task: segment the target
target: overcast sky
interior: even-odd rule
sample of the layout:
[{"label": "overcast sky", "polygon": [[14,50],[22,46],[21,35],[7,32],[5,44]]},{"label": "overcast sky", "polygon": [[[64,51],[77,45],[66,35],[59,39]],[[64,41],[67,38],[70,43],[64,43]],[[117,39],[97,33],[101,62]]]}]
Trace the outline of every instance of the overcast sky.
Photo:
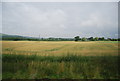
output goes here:
[{"label": "overcast sky", "polygon": [[118,35],[118,3],[116,2],[75,2],[57,3],[53,2],[49,3],[35,2],[26,2],[28,3],[23,2],[19,3],[21,2],[14,3],[16,2],[7,2],[2,4],[2,25],[3,33],[8,34],[28,36],[37,37],[40,35],[42,37],[74,37],[78,35],[81,37],[92,37],[90,36],[96,37],[100,37],[104,36],[105,37],[109,37],[116,38]]}]

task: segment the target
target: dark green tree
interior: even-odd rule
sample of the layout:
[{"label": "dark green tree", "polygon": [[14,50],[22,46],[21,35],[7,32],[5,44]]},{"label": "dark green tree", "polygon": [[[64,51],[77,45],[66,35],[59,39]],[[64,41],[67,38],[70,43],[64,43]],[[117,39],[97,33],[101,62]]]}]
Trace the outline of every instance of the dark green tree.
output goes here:
[{"label": "dark green tree", "polygon": [[100,38],[96,37],[94,39],[95,41],[99,41],[97,40]]},{"label": "dark green tree", "polygon": [[80,40],[85,41],[86,41],[88,40],[84,37]]},{"label": "dark green tree", "polygon": [[94,39],[95,38],[91,37],[87,39],[90,41],[94,41]]},{"label": "dark green tree", "polygon": [[103,37],[102,37],[97,40],[103,41],[106,39]]},{"label": "dark green tree", "polygon": [[75,39],[75,41],[79,41],[79,36],[74,37]]}]

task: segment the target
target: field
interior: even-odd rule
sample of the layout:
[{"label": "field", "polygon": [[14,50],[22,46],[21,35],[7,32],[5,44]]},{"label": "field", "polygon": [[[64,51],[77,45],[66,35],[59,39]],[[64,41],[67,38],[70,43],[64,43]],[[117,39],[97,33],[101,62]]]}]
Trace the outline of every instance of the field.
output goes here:
[{"label": "field", "polygon": [[51,42],[45,41],[2,41],[2,51],[3,57],[2,62],[3,60],[3,67],[2,65],[3,71],[3,79],[9,78],[16,79],[31,79],[50,78],[62,78],[89,79],[117,79],[120,75],[118,72],[118,49],[119,49],[117,40],[116,42],[107,41],[87,42],[86,42],[62,41],[57,42],[49,41]]}]

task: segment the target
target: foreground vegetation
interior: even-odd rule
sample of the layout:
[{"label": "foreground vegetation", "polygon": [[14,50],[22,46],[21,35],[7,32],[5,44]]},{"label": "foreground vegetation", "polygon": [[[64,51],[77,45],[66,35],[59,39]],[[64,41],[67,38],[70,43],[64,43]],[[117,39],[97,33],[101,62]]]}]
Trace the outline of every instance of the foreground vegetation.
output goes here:
[{"label": "foreground vegetation", "polygon": [[14,79],[36,79],[47,78],[54,79],[59,78],[86,79],[117,79],[120,75],[118,72],[118,57],[119,59],[118,53],[118,49],[119,49],[117,41],[111,41],[87,42],[78,42],[70,41],[64,42],[60,42],[36,41],[2,41],[2,45],[3,57],[2,59],[3,63],[2,67],[3,69],[3,76],[2,74],[3,79],[9,79],[7,78]]},{"label": "foreground vegetation", "polygon": [[120,76],[118,73],[118,57],[116,56],[76,56],[72,55],[62,56],[43,56],[29,55],[31,56],[25,55],[17,55],[11,54],[13,55],[7,54],[3,54],[3,79],[9,78],[16,79],[32,79],[49,78],[68,78],[85,79],[116,79]]}]

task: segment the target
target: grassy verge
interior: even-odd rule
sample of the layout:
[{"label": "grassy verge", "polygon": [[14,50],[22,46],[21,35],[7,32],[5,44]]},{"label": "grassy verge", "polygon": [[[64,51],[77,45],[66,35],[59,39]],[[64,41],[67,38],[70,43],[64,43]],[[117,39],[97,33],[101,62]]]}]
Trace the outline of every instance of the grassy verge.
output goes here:
[{"label": "grassy verge", "polygon": [[61,56],[41,56],[31,55],[29,56],[25,55],[3,54],[3,60],[2,58],[3,64],[2,66],[3,70],[3,79],[9,79],[7,78],[16,79],[32,79],[49,78],[53,79],[60,78],[67,78],[84,79],[116,79],[120,76],[118,73],[118,56],[77,56],[73,55]]}]

